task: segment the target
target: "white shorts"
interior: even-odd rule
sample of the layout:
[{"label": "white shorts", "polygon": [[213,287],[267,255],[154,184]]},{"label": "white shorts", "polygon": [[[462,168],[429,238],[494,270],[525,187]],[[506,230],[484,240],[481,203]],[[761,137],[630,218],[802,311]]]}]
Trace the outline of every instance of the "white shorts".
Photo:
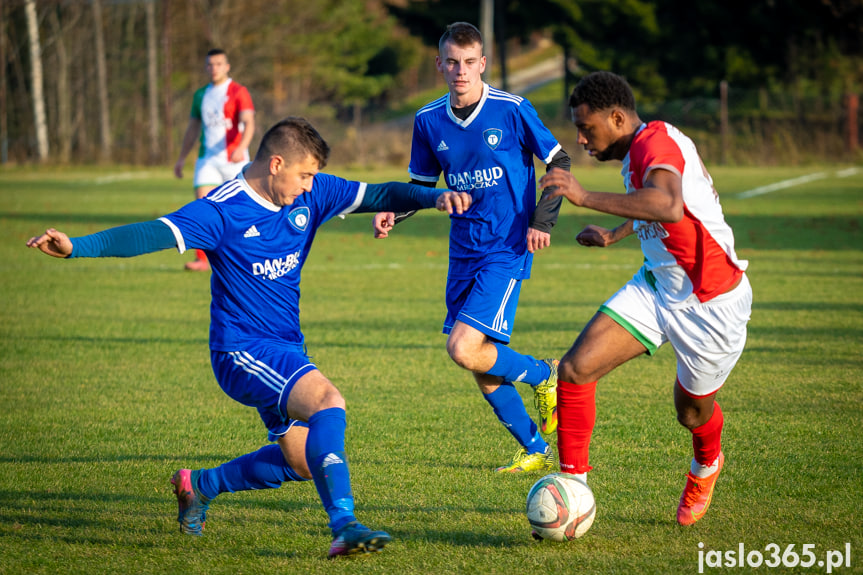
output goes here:
[{"label": "white shorts", "polygon": [[721,387],[740,357],[746,342],[748,322],[751,314],[752,294],[751,286],[745,274],[734,289],[707,302],[683,308],[671,309],[667,307],[647,280],[646,269],[642,267],[637,274],[599,309],[621,325],[643,344],[652,356],[663,343],[670,342],[677,356],[677,377],[684,390],[694,396],[705,396],[713,393]]},{"label": "white shorts", "polygon": [[196,188],[204,186],[218,186],[227,181],[234,178],[242,169],[246,165],[246,161],[238,162],[234,163],[218,156],[211,156],[209,157],[198,158],[195,165],[194,186]]}]

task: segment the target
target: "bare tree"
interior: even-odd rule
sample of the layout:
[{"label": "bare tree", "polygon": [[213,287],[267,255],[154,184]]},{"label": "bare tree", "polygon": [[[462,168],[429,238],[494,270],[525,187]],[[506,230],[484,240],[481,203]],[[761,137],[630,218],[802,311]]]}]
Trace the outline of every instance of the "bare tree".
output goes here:
[{"label": "bare tree", "polygon": [[150,142],[150,149],[149,160],[151,164],[156,164],[160,159],[159,126],[158,85],[157,51],[155,0],[145,0],[148,72],[148,119]]},{"label": "bare tree", "polygon": [[7,20],[6,11],[6,3],[0,0],[0,164],[6,164],[8,160],[8,134],[7,111],[7,86],[6,67],[7,63],[6,46],[6,24]]},{"label": "bare tree", "polygon": [[47,130],[44,95],[41,47],[39,34],[35,0],[25,0],[25,12],[27,25],[31,63],[31,89],[34,120],[34,127],[36,132],[37,148],[39,160],[45,162],[48,158],[49,152]]},{"label": "bare tree", "polygon": [[72,144],[71,93],[69,85],[69,58],[66,46],[65,34],[56,9],[52,7],[48,13],[48,21],[51,27],[56,56],[56,87],[57,109],[57,139],[59,143],[59,162],[66,163],[70,162]]},{"label": "bare tree", "polygon": [[103,34],[103,20],[101,0],[92,0],[92,9],[94,24],[94,31],[96,52],[95,56],[97,71],[98,93],[100,112],[101,151],[100,156],[102,161],[107,162],[111,161],[112,141],[110,122],[110,112],[107,83],[106,57]]},{"label": "bare tree", "polygon": [[171,38],[171,0],[162,0],[162,54],[163,58],[162,77],[164,120],[164,157],[170,158],[174,157],[173,138],[173,123],[172,119],[173,101],[171,81],[172,65],[171,53],[172,49]]}]

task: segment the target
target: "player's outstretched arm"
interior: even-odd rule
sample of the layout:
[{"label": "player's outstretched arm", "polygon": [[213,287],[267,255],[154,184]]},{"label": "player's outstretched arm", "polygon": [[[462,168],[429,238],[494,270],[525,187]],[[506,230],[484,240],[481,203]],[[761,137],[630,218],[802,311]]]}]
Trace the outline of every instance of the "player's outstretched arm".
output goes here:
[{"label": "player's outstretched arm", "polygon": [[679,174],[663,168],[651,169],[646,177],[642,187],[624,194],[618,193],[587,191],[578,180],[569,173],[559,169],[553,169],[540,179],[540,185],[546,188],[553,188],[552,196],[563,196],[575,206],[584,207],[605,213],[639,220],[663,222],[678,222],[683,216],[682,180]]},{"label": "player's outstretched arm", "polygon": [[49,228],[44,234],[29,239],[26,245],[31,248],[35,248],[50,256],[60,258],[66,258],[72,253],[73,245],[71,241],[67,235],[53,228]]},{"label": "player's outstretched arm", "polygon": [[[434,207],[442,211],[460,214],[470,206],[471,199],[468,193],[460,192],[453,192],[448,190],[442,193],[433,188],[400,182],[388,182],[380,184],[368,184],[360,204],[354,211],[355,213],[388,212],[395,212],[394,223],[397,223],[400,212],[409,212]],[[379,214],[374,218],[386,219],[388,222],[388,216],[383,216]]]},{"label": "player's outstretched arm", "polygon": [[65,234],[52,228],[47,230],[42,236],[31,238],[27,243],[27,247],[36,248],[51,256],[61,258],[96,257],[132,257],[178,246],[177,241],[171,228],[161,220],[152,221],[120,226],[85,236],[70,238]]}]

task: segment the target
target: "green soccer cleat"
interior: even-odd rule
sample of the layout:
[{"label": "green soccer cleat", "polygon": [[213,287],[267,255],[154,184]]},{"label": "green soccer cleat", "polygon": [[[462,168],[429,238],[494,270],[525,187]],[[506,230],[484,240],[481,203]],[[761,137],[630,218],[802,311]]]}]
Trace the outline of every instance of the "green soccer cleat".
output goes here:
[{"label": "green soccer cleat", "polygon": [[528,454],[524,446],[519,449],[508,464],[494,469],[499,473],[515,473],[550,470],[554,465],[554,455],[550,446],[546,446],[546,451]]},{"label": "green soccer cleat", "polygon": [[543,361],[550,367],[550,374],[548,378],[534,387],[534,403],[539,415],[539,422],[540,432],[545,435],[553,434],[557,428],[558,421],[557,408],[557,392],[558,367],[559,361],[552,359],[544,359]]}]

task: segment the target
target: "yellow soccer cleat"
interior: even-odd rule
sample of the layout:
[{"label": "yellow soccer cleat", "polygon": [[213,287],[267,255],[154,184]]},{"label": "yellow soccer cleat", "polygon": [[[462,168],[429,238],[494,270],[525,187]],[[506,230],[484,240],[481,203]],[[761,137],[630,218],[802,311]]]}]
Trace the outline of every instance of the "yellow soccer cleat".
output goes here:
[{"label": "yellow soccer cleat", "polygon": [[496,472],[503,473],[515,473],[550,470],[554,465],[554,455],[550,446],[546,446],[545,452],[528,453],[524,447],[519,448],[519,449],[508,464],[495,469]]},{"label": "yellow soccer cleat", "polygon": [[557,409],[557,391],[558,367],[559,361],[552,359],[544,359],[543,361],[550,367],[550,374],[548,378],[534,387],[534,405],[538,412],[539,416],[539,426],[541,434],[548,435],[556,431],[558,422]]}]

